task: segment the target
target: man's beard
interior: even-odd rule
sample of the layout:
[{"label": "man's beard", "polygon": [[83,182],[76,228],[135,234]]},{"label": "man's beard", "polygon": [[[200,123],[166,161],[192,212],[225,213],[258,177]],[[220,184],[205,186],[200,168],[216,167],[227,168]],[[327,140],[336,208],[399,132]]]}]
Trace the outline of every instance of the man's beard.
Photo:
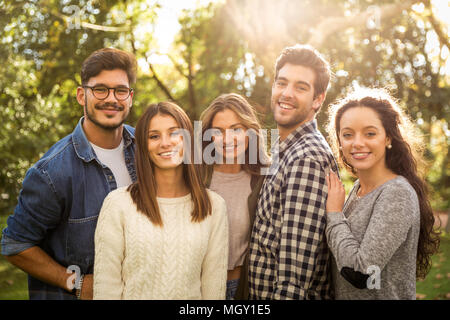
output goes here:
[{"label": "man's beard", "polygon": [[[282,123],[278,122],[274,113],[274,121],[276,122],[277,126],[283,128],[287,129],[291,129],[297,127],[298,125],[306,120],[308,116],[308,111],[304,109],[299,113],[298,113],[293,117],[286,122],[282,122]],[[271,109],[274,110],[277,108],[278,100],[277,102],[271,101]],[[299,107],[296,103],[295,106],[296,110],[299,110]]]},{"label": "man's beard", "polygon": [[[87,119],[88,119],[97,126],[105,130],[112,131],[122,126],[125,121],[127,117],[127,114],[119,123],[106,125],[98,121],[93,114],[90,113],[88,108],[87,107],[87,99],[85,99],[85,112]],[[95,104],[94,107],[95,109],[100,110],[105,109],[109,107],[113,107],[117,110],[119,111],[123,111],[125,107],[115,104],[110,103],[107,103],[103,104]]]}]

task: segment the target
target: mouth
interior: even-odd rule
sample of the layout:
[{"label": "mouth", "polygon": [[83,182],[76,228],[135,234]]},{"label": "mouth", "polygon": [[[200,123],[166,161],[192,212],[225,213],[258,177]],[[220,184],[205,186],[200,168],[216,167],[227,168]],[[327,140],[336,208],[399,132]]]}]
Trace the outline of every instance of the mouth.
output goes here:
[{"label": "mouth", "polygon": [[367,158],[371,153],[369,152],[354,152],[356,153],[351,153],[353,159],[358,160],[363,160]]},{"label": "mouth", "polygon": [[231,145],[229,146],[224,146],[223,150],[226,152],[231,152],[235,150],[236,148],[236,146],[235,145]]},{"label": "mouth", "polygon": [[295,109],[295,106],[292,105],[287,103],[281,102],[279,102],[278,105],[280,109],[285,110],[291,110]]},{"label": "mouth", "polygon": [[178,149],[174,149],[174,150],[164,152],[157,154],[164,159],[171,159],[179,154],[179,150]]},{"label": "mouth", "polygon": [[95,109],[100,110],[107,112],[116,112],[123,111],[124,109],[123,107],[115,105],[97,105],[96,104]]}]

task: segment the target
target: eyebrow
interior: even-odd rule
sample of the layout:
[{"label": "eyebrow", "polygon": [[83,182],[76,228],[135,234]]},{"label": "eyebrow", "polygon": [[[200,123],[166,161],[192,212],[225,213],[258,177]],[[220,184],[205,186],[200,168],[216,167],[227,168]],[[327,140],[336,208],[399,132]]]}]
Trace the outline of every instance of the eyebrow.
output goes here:
[{"label": "eyebrow", "polygon": [[[238,126],[245,126],[241,123],[236,123],[229,126],[231,128]],[[221,129],[223,128],[213,126],[210,128],[215,129]]]},{"label": "eyebrow", "polygon": [[[101,86],[108,87],[110,86],[107,85],[103,83],[97,83],[91,86],[94,87]],[[115,87],[114,88],[130,88],[126,85],[120,84]],[[110,87],[111,88],[112,88],[114,87]]]},{"label": "eyebrow", "polygon": [[[171,130],[180,129],[180,127],[172,127],[166,130]],[[151,132],[160,132],[160,130],[149,130],[149,134]]]},{"label": "eyebrow", "polygon": [[[309,88],[311,88],[311,86],[308,82],[301,80],[297,81],[294,83],[304,85],[308,87]],[[289,80],[287,78],[283,77],[278,77],[276,80],[276,81],[281,80],[289,82]]]},{"label": "eyebrow", "polygon": [[[374,129],[379,130],[377,127],[373,126],[367,126],[363,128],[364,130],[367,129]],[[354,129],[347,127],[345,127],[340,130],[347,130],[345,129],[349,130],[353,130]]]}]

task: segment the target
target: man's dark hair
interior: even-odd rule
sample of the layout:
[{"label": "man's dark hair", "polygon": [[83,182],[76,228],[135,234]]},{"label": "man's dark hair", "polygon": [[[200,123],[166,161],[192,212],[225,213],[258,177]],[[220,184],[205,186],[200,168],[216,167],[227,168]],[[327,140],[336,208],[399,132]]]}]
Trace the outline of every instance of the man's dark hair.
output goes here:
[{"label": "man's dark hair", "polygon": [[135,57],[133,54],[114,48],[103,48],[93,52],[82,64],[81,73],[81,77],[82,85],[86,85],[90,78],[96,76],[104,70],[110,70],[119,69],[124,70],[127,74],[128,80],[130,85],[136,81],[136,73],[137,65]]},{"label": "man's dark hair", "polygon": [[329,64],[318,51],[309,45],[302,45],[298,44],[293,46],[284,48],[280,55],[277,59],[275,65],[275,79],[277,79],[279,71],[285,64],[289,63],[295,65],[300,65],[312,69],[316,75],[314,85],[314,98],[323,93],[326,92],[330,78],[331,73]]}]

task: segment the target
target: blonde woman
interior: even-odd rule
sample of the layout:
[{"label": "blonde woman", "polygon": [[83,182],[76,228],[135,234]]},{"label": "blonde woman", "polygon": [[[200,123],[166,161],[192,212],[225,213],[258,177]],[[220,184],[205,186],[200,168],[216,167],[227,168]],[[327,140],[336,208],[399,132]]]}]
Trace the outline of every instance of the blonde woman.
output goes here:
[{"label": "blonde woman", "polygon": [[[229,251],[226,299],[248,299],[247,256],[250,233],[254,218],[259,193],[264,177],[260,172],[268,163],[269,159],[265,150],[265,144],[260,132],[261,127],[255,112],[251,105],[240,95],[231,93],[221,95],[214,100],[201,116],[203,140],[203,156],[206,163],[204,168],[206,185],[225,199],[227,206],[227,211],[229,227]],[[213,152],[208,153],[209,137],[214,144]]]},{"label": "blonde woman", "polygon": [[168,102],[150,105],[139,120],[136,129],[136,161],[137,181],[127,188],[120,188],[112,192],[106,197],[100,214],[95,236],[94,299],[225,299],[228,252],[228,225],[225,202],[219,195],[206,189],[201,177],[199,168],[193,164],[193,150],[187,150],[185,139],[192,139],[193,131],[189,118],[179,106]]}]

